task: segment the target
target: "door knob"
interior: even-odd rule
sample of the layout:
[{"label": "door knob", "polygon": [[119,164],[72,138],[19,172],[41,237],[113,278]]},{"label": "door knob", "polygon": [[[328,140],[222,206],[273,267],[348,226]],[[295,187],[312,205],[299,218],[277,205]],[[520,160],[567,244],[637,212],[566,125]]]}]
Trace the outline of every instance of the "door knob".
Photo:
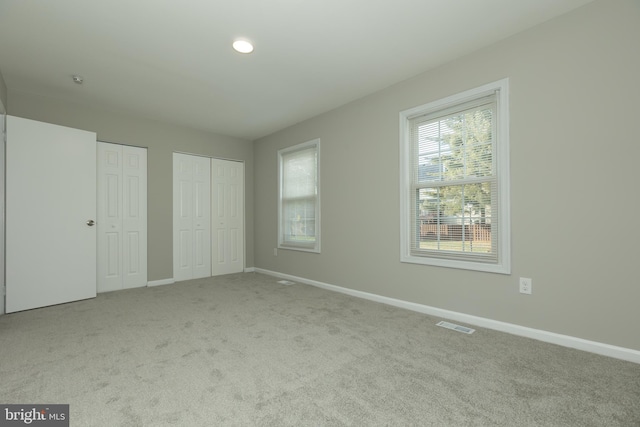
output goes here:
[{"label": "door knob", "polygon": [[95,221],[93,220],[89,220],[85,223],[89,226],[91,226],[95,225]]}]

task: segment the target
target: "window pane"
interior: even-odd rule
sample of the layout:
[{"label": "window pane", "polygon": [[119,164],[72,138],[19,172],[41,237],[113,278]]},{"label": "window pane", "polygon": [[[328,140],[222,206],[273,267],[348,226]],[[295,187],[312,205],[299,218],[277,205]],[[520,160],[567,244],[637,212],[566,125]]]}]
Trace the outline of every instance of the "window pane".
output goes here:
[{"label": "window pane", "polygon": [[284,198],[302,197],[316,195],[316,164],[317,164],[315,148],[312,148],[294,152],[283,157],[283,180],[284,184],[283,193]]},{"label": "window pane", "polygon": [[439,180],[443,179],[444,166],[442,160],[443,156],[451,152],[444,139],[445,135],[449,130],[445,127],[445,121],[434,121],[418,124],[417,128],[418,160],[418,182],[423,182]]},{"label": "window pane", "polygon": [[486,106],[481,108],[463,112],[416,124],[417,128],[413,131],[417,140],[417,181],[422,182],[463,179],[490,176],[494,176],[493,163],[493,106]]},{"label": "window pane", "polygon": [[293,242],[314,244],[315,240],[316,232],[315,203],[315,199],[311,200],[303,199],[305,200],[283,201],[283,220],[284,240],[287,242]]},{"label": "window pane", "polygon": [[445,169],[444,175],[447,180],[489,176],[493,175],[492,158],[492,109],[481,109],[453,116],[443,120],[446,128],[450,130],[446,135],[445,139],[450,151],[442,156]]},{"label": "window pane", "polygon": [[483,183],[418,189],[417,194],[417,221],[418,225],[416,249],[437,250],[461,252],[474,252],[491,253],[495,250],[492,235],[492,186],[490,182]]}]

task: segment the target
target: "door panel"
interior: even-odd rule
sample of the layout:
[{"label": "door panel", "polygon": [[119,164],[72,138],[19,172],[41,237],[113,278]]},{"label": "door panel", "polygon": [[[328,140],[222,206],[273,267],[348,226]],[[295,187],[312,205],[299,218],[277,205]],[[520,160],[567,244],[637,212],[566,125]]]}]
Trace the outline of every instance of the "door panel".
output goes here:
[{"label": "door panel", "polygon": [[102,142],[98,142],[98,291],[103,292],[135,287],[146,286],[147,281],[146,192],[147,183],[146,176],[146,149]]},{"label": "door panel", "polygon": [[119,233],[106,233],[106,242],[107,246],[106,257],[106,267],[107,265],[106,275],[105,275],[107,279],[114,279],[119,281],[120,277],[120,259],[119,261],[120,250]]},{"label": "door panel", "polygon": [[230,258],[231,262],[238,262],[240,257],[239,256],[238,248],[239,234],[239,230],[237,229],[232,229],[231,231],[230,242]]},{"label": "door panel", "polygon": [[191,214],[192,196],[191,198],[193,174],[192,167],[189,157],[179,154],[174,154],[173,159],[174,183],[174,280],[178,281],[183,280],[187,280],[192,278],[192,224]]},{"label": "door panel", "polygon": [[194,269],[201,268],[205,263],[204,254],[207,252],[206,247],[207,246],[206,238],[202,230],[194,230],[195,235],[194,260]]},{"label": "door panel", "polygon": [[87,220],[96,220],[96,137],[95,133],[9,116],[7,120],[6,173],[6,312],[13,312],[89,298],[96,297],[96,226],[87,226]]},{"label": "door panel", "polygon": [[129,288],[146,286],[147,282],[147,150],[139,147],[122,146],[123,160],[123,201],[122,232],[127,238],[127,244],[123,245],[123,274],[122,288]]},{"label": "door panel", "polygon": [[122,288],[122,247],[121,237],[122,227],[121,223],[122,209],[122,154],[120,146],[112,144],[107,144],[98,142],[97,147],[98,195],[97,206],[98,218],[97,222],[98,238],[97,254],[98,258],[97,273],[98,277],[97,286],[98,292],[117,290]]},{"label": "door panel", "polygon": [[215,214],[213,221],[213,255],[212,274],[217,275],[243,272],[244,265],[244,163],[217,159],[212,159],[212,184],[213,192],[212,203]]},{"label": "door panel", "polygon": [[[5,294],[5,263],[2,261],[5,260],[5,245],[1,243],[5,242],[5,160],[6,122],[6,115],[0,113],[0,293]],[[5,299],[0,297],[0,315],[5,314]]]},{"label": "door panel", "polygon": [[211,220],[211,196],[210,191],[211,187],[210,174],[211,166],[210,159],[204,157],[192,156],[195,167],[194,180],[194,218],[193,227],[195,238],[193,278],[211,277],[211,242],[210,238]]},{"label": "door panel", "polygon": [[209,277],[211,273],[211,250],[210,231],[211,227],[210,182],[210,158],[174,153],[173,161],[174,179],[174,279],[178,281],[204,277]]},{"label": "door panel", "polygon": [[179,249],[180,247],[179,267],[182,269],[189,269],[189,273],[188,277],[191,278],[191,255],[192,251],[191,234],[191,230],[180,230]]},{"label": "door panel", "polygon": [[127,249],[124,253],[128,253],[127,260],[125,264],[127,277],[135,276],[141,272],[140,265],[139,255],[140,251],[140,240],[138,232],[128,232],[128,244]]}]

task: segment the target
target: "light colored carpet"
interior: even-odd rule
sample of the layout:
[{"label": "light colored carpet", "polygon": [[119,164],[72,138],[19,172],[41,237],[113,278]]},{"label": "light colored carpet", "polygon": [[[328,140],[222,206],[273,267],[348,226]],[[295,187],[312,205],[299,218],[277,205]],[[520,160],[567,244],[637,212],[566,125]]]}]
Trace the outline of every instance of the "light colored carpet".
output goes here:
[{"label": "light colored carpet", "polygon": [[100,294],[96,299],[0,316],[0,403],[70,403],[71,426],[124,426],[303,425],[528,426],[640,426],[640,365],[479,328],[471,336],[435,326],[437,318],[300,284],[280,285],[274,277],[248,273],[177,283],[173,285]]}]

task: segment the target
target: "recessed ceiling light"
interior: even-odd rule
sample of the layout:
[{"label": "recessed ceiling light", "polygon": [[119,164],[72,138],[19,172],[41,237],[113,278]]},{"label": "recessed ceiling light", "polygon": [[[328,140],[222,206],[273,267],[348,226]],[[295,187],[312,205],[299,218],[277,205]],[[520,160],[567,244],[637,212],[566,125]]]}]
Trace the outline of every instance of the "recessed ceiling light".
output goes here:
[{"label": "recessed ceiling light", "polygon": [[249,42],[245,40],[237,40],[233,42],[233,47],[237,52],[242,53],[251,53],[254,49],[253,45]]}]

